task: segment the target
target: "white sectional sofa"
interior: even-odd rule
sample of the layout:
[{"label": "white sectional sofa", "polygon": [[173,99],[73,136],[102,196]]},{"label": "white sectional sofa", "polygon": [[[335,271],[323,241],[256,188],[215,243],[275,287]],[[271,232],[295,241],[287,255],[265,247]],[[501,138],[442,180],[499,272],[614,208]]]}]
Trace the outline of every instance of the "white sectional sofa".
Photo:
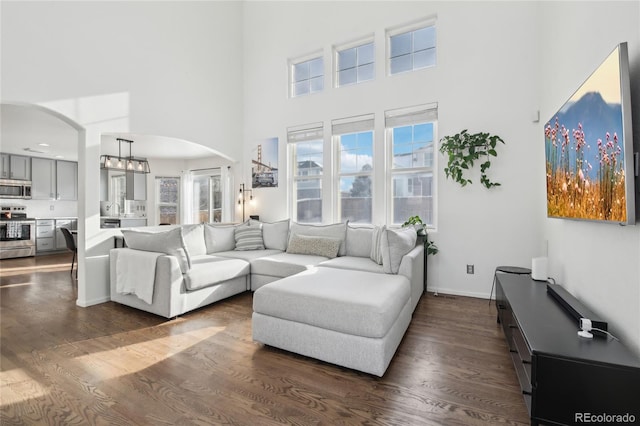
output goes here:
[{"label": "white sectional sofa", "polygon": [[122,304],[170,318],[248,290],[254,291],[253,337],[256,341],[347,367],[382,376],[404,334],[424,288],[424,248],[417,244],[414,229],[387,230],[383,227],[358,227],[344,223],[321,226],[297,224],[286,220],[272,223],[249,222],[239,225],[202,224],[145,228],[145,232],[122,230],[127,248],[112,249],[110,253],[111,299]]}]

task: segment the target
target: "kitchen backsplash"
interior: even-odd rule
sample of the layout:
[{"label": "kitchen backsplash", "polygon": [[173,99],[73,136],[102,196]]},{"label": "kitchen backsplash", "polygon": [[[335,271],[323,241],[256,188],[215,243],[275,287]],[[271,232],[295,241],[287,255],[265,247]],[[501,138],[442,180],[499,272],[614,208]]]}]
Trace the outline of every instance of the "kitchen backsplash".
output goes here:
[{"label": "kitchen backsplash", "polygon": [[[0,199],[0,204],[5,205],[19,205],[26,206],[26,212],[29,217],[44,218],[67,217],[78,217],[77,201],[36,200],[14,199]],[[53,205],[53,211],[51,208]]]}]

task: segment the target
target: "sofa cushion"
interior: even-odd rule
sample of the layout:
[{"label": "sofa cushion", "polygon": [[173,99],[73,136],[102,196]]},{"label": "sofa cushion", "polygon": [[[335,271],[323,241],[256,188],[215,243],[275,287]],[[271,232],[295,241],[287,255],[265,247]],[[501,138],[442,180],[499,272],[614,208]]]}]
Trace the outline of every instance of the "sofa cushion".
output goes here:
[{"label": "sofa cushion", "polygon": [[204,224],[206,250],[207,248],[207,254],[231,250],[235,250],[235,225],[226,225]]},{"label": "sofa cushion", "polygon": [[182,225],[183,237],[190,256],[194,256],[205,255],[207,251],[204,234],[204,224],[196,224],[192,225]]},{"label": "sofa cushion", "polygon": [[346,256],[370,257],[372,246],[372,239],[373,227],[369,226],[354,227],[347,223],[346,234]]},{"label": "sofa cushion", "polygon": [[383,260],[383,269],[385,273],[397,274],[402,260],[403,256],[411,251],[416,246],[417,234],[413,227],[398,229],[388,229],[383,232],[381,242],[381,248]]},{"label": "sofa cushion", "polygon": [[257,275],[265,275],[277,277],[285,277],[290,276],[314,267],[323,261],[329,260],[327,257],[308,255],[304,255],[284,253],[280,253],[272,256],[262,257],[251,260],[251,273]]},{"label": "sofa cushion", "polygon": [[214,255],[224,257],[241,259],[249,261],[262,257],[269,256],[282,253],[282,251],[273,249],[267,249],[263,250],[258,250],[238,251],[234,250],[221,252],[216,252]]},{"label": "sofa cushion", "polygon": [[346,256],[342,256],[322,262],[317,266],[322,267],[330,267],[340,269],[344,269],[378,273],[384,273],[383,267],[372,260],[368,257]]},{"label": "sofa cushion", "polygon": [[370,259],[377,263],[377,264],[382,265],[383,261],[381,247],[381,242],[383,234],[387,226],[383,225],[381,226],[375,226],[372,232],[372,242],[370,255]]},{"label": "sofa cushion", "polygon": [[245,276],[249,274],[250,264],[244,260],[224,258],[215,256],[208,256],[209,259],[199,259],[201,261],[192,265],[192,267],[184,276],[186,289],[191,291],[215,285],[237,277]]},{"label": "sofa cushion", "polygon": [[252,220],[249,222],[252,224],[259,224],[262,228],[262,234],[264,245],[266,249],[274,249],[286,251],[289,234],[290,219],[285,219],[285,220],[274,222],[263,222]]},{"label": "sofa cushion", "polygon": [[241,251],[250,250],[264,250],[265,248],[262,236],[262,230],[260,225],[242,225],[235,228],[235,250]]},{"label": "sofa cushion", "polygon": [[179,266],[183,274],[189,271],[190,265],[189,253],[185,244],[181,227],[177,227],[165,232],[146,232],[134,230],[123,230],[121,231],[128,248],[153,252],[163,253],[174,256],[178,259]]},{"label": "sofa cushion", "polygon": [[301,235],[293,235],[288,243],[287,253],[294,254],[303,254],[321,256],[329,258],[336,258],[341,242],[339,238],[316,237]]},{"label": "sofa cushion", "polygon": [[380,338],[385,336],[400,314],[403,308],[410,299],[410,284],[406,277],[399,275],[392,275],[326,268],[314,268],[307,271],[268,284],[255,291],[253,299],[253,311],[261,314],[357,336]]},{"label": "sofa cushion", "polygon": [[346,223],[338,223],[327,225],[318,225],[300,224],[292,221],[289,236],[289,241],[291,240],[291,236],[296,235],[315,236],[319,236],[331,238],[336,238],[341,240],[338,256],[344,256],[346,253],[346,246],[345,242],[346,236]]}]

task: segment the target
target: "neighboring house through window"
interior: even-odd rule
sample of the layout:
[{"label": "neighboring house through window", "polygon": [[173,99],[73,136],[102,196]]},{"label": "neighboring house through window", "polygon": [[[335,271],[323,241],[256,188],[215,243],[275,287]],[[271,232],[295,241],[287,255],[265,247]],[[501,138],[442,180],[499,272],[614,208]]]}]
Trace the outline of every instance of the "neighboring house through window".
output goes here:
[{"label": "neighboring house through window", "polygon": [[437,114],[437,105],[433,104],[385,112],[386,143],[388,147],[390,163],[387,165],[388,181],[391,186],[390,197],[388,201],[390,224],[401,224],[412,216],[419,215],[425,223],[431,226],[435,225],[434,187],[433,182],[434,160],[434,143],[436,134]]},{"label": "neighboring house through window", "polygon": [[155,177],[155,209],[156,225],[161,224],[179,224],[180,222],[179,210],[180,192],[180,177]]},{"label": "neighboring house through window", "polygon": [[292,177],[291,206],[291,216],[295,221],[303,223],[322,223],[322,181],[324,170],[323,164],[324,146],[322,122],[317,124],[288,129],[288,143],[290,152]]},{"label": "neighboring house through window", "polygon": [[337,165],[338,177],[335,181],[337,185],[337,199],[335,203],[337,207],[336,217],[337,221],[344,221],[348,220],[355,223],[372,223],[373,166],[374,132],[374,114],[332,121],[332,132],[337,154]]}]

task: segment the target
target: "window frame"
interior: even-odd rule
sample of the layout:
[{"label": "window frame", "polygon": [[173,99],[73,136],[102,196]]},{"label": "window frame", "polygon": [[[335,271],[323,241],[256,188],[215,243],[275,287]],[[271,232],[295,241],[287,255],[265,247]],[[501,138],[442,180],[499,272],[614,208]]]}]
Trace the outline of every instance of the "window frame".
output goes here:
[{"label": "window frame", "polygon": [[[333,87],[337,88],[353,86],[370,81],[374,81],[376,78],[376,47],[374,34],[369,35],[354,41],[333,46]],[[357,56],[356,59],[356,65],[354,68],[356,71],[356,81],[353,83],[340,84],[340,71],[339,67],[340,63],[339,57],[341,52],[355,48],[357,53],[357,48],[362,47],[371,43],[373,50],[373,61],[370,63],[373,67],[373,74],[371,79],[363,80],[359,81],[357,77],[357,71],[359,67],[367,64],[357,65]]]},{"label": "window frame", "polygon": [[[325,194],[327,171],[326,161],[326,146],[324,136],[324,128],[323,123],[315,123],[307,125],[293,127],[287,129],[287,154],[289,158],[289,209],[290,217],[293,221],[312,224],[323,223],[326,217],[325,213],[327,208],[325,204],[326,197]],[[298,217],[298,202],[297,198],[298,186],[298,182],[318,180],[320,184],[320,199],[322,202],[322,206],[320,210],[320,221],[301,221]],[[322,155],[323,161],[321,173],[316,175],[298,175],[297,154],[297,150],[301,143],[321,143],[322,147]]]},{"label": "window frame", "polygon": [[[438,41],[437,32],[436,17],[430,17],[413,23],[391,28],[386,30],[385,40],[386,42],[386,73],[388,77],[398,75],[400,75],[416,71],[432,68],[437,66],[437,61]],[[435,45],[433,48],[435,51],[435,60],[433,65],[428,65],[420,68],[416,68],[412,65],[412,69],[392,73],[391,66],[391,38],[400,35],[408,33],[412,33],[423,28],[433,27],[435,32]],[[412,59],[416,52],[412,51],[411,53]]]},{"label": "window frame", "polygon": [[[181,207],[180,209],[181,201],[181,192],[182,182],[180,176],[155,176],[154,185],[154,198],[155,196],[154,209],[155,219],[156,225],[160,225],[160,207],[166,206],[171,207],[176,206],[176,224],[181,224]],[[175,179],[177,182],[177,188],[178,194],[176,203],[161,202],[160,191],[160,179]]]},{"label": "window frame", "polygon": [[[292,99],[311,95],[324,92],[325,88],[326,66],[324,55],[322,50],[294,58],[288,60],[288,96]],[[312,78],[311,76],[303,81],[309,81],[309,91],[301,94],[296,94],[295,85],[304,80],[295,81],[295,70],[296,66],[307,62],[311,62],[320,59],[322,64],[322,75],[317,77],[321,77],[322,87],[320,90],[311,91],[311,82]]]},{"label": "window frame", "polygon": [[[385,166],[385,184],[387,189],[385,193],[386,221],[387,226],[394,226],[401,225],[404,221],[394,222],[394,177],[400,175],[412,175],[418,173],[431,173],[431,224],[423,212],[415,212],[425,221],[428,229],[433,230],[437,229],[437,213],[438,209],[437,186],[437,164],[438,120],[438,103],[433,103],[412,107],[386,111],[384,124],[386,161]],[[393,129],[411,125],[413,126],[427,123],[433,123],[431,167],[421,166],[417,167],[393,168],[394,157],[393,152],[394,144]],[[404,119],[404,123],[389,126],[388,121],[396,121],[397,118]],[[427,115],[427,119],[422,121],[419,117],[422,112]]]}]

